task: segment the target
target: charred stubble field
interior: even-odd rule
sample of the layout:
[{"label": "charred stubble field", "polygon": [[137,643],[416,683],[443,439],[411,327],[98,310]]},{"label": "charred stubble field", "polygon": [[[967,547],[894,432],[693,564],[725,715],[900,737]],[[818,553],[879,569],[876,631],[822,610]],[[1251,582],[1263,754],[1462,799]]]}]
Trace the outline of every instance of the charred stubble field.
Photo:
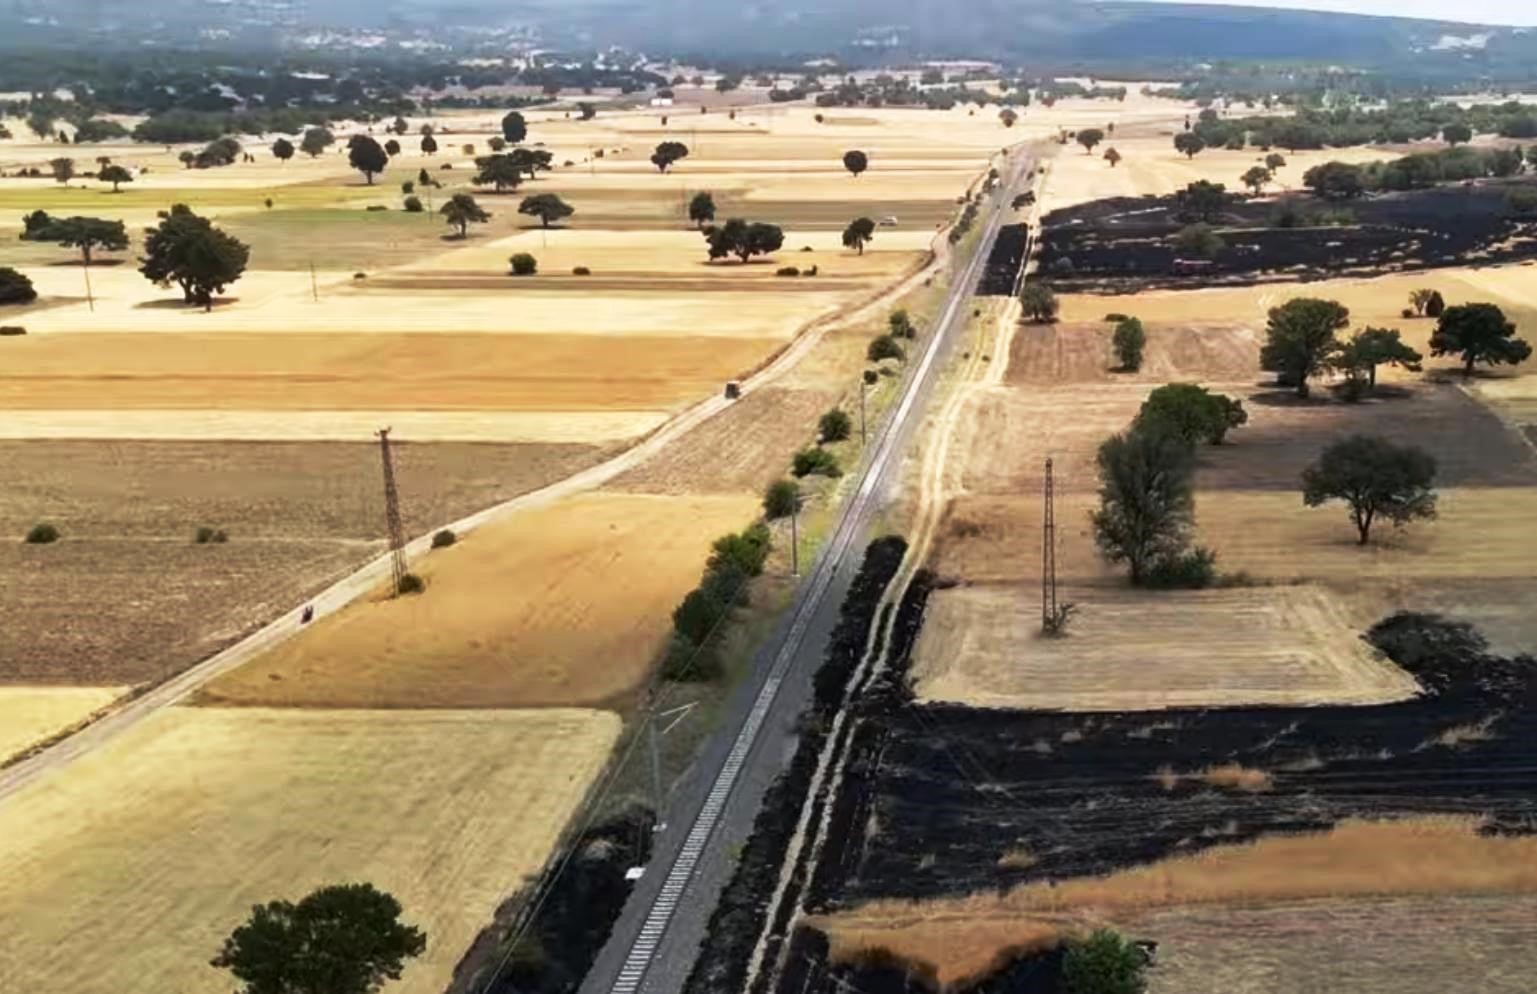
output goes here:
[{"label": "charred stubble field", "polygon": [[[7,607],[7,638],[0,643],[0,683],[124,685],[160,678],[208,655],[380,552],[384,527],[378,448],[368,443],[0,442],[0,460],[13,474],[0,510],[0,533],[16,540],[0,543],[0,595]],[[600,458],[603,450],[591,446],[438,444],[397,446],[396,463],[407,532],[416,534],[570,473]],[[25,546],[19,538],[39,520],[57,524],[64,538],[52,546]],[[194,545],[194,532],[200,525],[227,531],[228,544]]]}]

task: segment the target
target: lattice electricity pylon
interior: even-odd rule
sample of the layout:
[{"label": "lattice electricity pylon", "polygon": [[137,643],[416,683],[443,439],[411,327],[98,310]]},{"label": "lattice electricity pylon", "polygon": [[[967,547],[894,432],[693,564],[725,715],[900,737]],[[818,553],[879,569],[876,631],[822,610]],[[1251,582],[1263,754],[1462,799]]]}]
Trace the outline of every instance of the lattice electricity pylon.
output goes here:
[{"label": "lattice electricity pylon", "polygon": [[399,594],[403,578],[406,574],[405,539],[394,472],[389,438],[390,428],[386,427],[377,432],[380,442],[387,524],[391,554],[392,578],[392,596]]},{"label": "lattice electricity pylon", "polygon": [[1043,497],[1042,606],[1042,630],[1051,630],[1058,620],[1056,569],[1053,460],[1048,457],[1045,462]]}]

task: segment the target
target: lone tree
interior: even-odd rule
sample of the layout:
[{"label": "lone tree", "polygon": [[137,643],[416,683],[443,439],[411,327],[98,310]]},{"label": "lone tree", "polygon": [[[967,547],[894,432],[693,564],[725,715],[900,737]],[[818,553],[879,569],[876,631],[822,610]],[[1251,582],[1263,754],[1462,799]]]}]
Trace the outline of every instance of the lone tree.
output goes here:
[{"label": "lone tree", "polygon": [[95,250],[120,251],[129,247],[129,239],[123,221],[76,216],[68,218],[53,219],[40,211],[23,218],[24,230],[21,240],[56,243],[66,248],[79,248],[84,264],[89,267]]},{"label": "lone tree", "polygon": [[1471,376],[1476,362],[1492,366],[1504,364],[1517,365],[1532,355],[1532,348],[1526,341],[1515,337],[1516,327],[1496,304],[1476,303],[1446,308],[1440,316],[1437,328],[1429,340],[1432,356],[1457,355],[1462,359],[1464,376]]},{"label": "lone tree", "polygon": [[1241,177],[1241,182],[1250,189],[1253,195],[1258,196],[1273,178],[1270,170],[1263,166],[1256,165],[1247,170]]},{"label": "lone tree", "polygon": [[1226,210],[1229,200],[1225,185],[1203,180],[1193,182],[1176,194],[1177,213],[1180,218],[1186,221],[1212,223]]},{"label": "lone tree", "polygon": [[1161,430],[1174,434],[1192,446],[1204,442],[1213,445],[1221,445],[1228,431],[1246,423],[1248,418],[1241,402],[1220,394],[1214,394],[1198,384],[1167,384],[1152,391],[1141,407],[1135,423],[1136,430]]},{"label": "lone tree", "polygon": [[876,229],[875,221],[867,217],[859,217],[850,222],[842,234],[842,244],[847,248],[855,248],[861,256],[865,245],[872,240]]},{"label": "lone tree", "polygon": [[120,192],[120,184],[133,182],[134,178],[132,173],[121,165],[109,164],[99,170],[97,179],[112,184],[114,193]]},{"label": "lone tree", "polygon": [[1135,372],[1139,370],[1142,362],[1146,339],[1146,333],[1141,321],[1134,317],[1124,317],[1117,321],[1112,337],[1112,346],[1116,355],[1120,370],[1124,372]]},{"label": "lone tree", "polygon": [[1267,339],[1261,350],[1261,370],[1277,373],[1280,384],[1294,388],[1299,398],[1307,398],[1309,394],[1308,380],[1326,370],[1331,357],[1341,348],[1335,333],[1349,326],[1349,311],[1337,302],[1313,298],[1298,298],[1271,309],[1268,316]]},{"label": "lone tree", "polygon": [[335,143],[334,137],[329,130],[319,127],[314,127],[306,130],[301,139],[300,147],[303,152],[312,158],[318,157],[329,147]]},{"label": "lone tree", "polygon": [[1473,131],[1467,124],[1459,123],[1447,124],[1443,129],[1441,137],[1448,145],[1454,147],[1460,144],[1467,144],[1473,140]]},{"label": "lone tree", "polygon": [[1006,128],[1011,128],[1016,124],[1019,115],[1016,111],[1009,107],[1005,107],[1000,111],[999,116],[1000,120]]},{"label": "lone tree", "polygon": [[320,888],[298,902],[274,901],[253,907],[249,919],[231,933],[210,965],[229,971],[243,985],[241,994],[375,994],[387,980],[399,979],[406,961],[423,954],[427,938],[420,929],[400,922],[401,906],[394,897],[367,884],[345,884]]},{"label": "lone tree", "polygon": [[49,165],[54,179],[61,184],[66,184],[75,174],[75,164],[73,158],[59,157],[50,160]]},{"label": "lone tree", "polygon": [[271,147],[271,151],[274,157],[285,163],[294,157],[296,149],[292,142],[283,136],[276,139]]},{"label": "lone tree", "polygon": [[1086,154],[1092,154],[1094,148],[1103,142],[1105,136],[1103,130],[1096,128],[1089,128],[1077,132],[1076,141],[1085,148]]},{"label": "lone tree", "polygon": [[526,140],[527,134],[527,125],[524,117],[519,111],[511,110],[501,119],[501,128],[503,137],[508,143],[519,144]]},{"label": "lone tree", "polygon": [[1193,132],[1182,132],[1175,135],[1173,140],[1175,149],[1191,159],[1206,148],[1206,144],[1202,138]]},{"label": "lone tree", "polygon": [[421,152],[428,156],[434,155],[438,149],[438,144],[432,133],[424,133],[421,138],[419,145]]},{"label": "lone tree", "polygon": [[37,297],[32,281],[25,275],[10,267],[0,267],[0,305],[25,304],[34,301]]},{"label": "lone tree", "polygon": [[553,157],[551,152],[541,149],[532,149],[519,147],[512,150],[509,154],[514,162],[526,173],[529,179],[534,179],[539,171],[547,171],[552,168]]},{"label": "lone tree", "polygon": [[384,148],[373,138],[365,135],[354,135],[349,141],[349,163],[356,169],[363,173],[368,185],[373,185],[374,176],[382,172],[388,165],[389,157]]},{"label": "lone tree", "polygon": [[780,479],[769,484],[765,492],[762,505],[765,517],[769,520],[780,519],[794,514],[800,508],[801,498],[799,484],[791,479]]},{"label": "lone tree", "polygon": [[704,232],[708,245],[708,254],[711,261],[735,255],[745,264],[753,255],[766,255],[776,251],[783,246],[783,232],[778,226],[759,222],[750,222],[740,219],[730,219],[723,225],[706,227]]},{"label": "lone tree", "polygon": [[1363,173],[1360,167],[1335,161],[1312,167],[1304,174],[1303,183],[1318,196],[1324,199],[1339,201],[1353,199],[1363,195],[1366,187]]},{"label": "lone tree", "polygon": [[819,441],[823,444],[846,440],[850,436],[852,429],[852,421],[848,414],[839,408],[832,408],[822,415],[818,423]]},{"label": "lone tree", "polygon": [[392,158],[400,154],[402,149],[399,143],[396,139],[391,138],[386,141],[383,146],[385,152],[388,157]]},{"label": "lone tree", "polygon": [[491,214],[480,207],[472,195],[465,193],[455,193],[440,208],[439,213],[444,216],[448,225],[457,229],[459,239],[466,239],[469,223],[484,223],[490,220]]},{"label": "lone tree", "polygon": [[650,157],[650,161],[658,168],[660,172],[665,173],[673,164],[689,155],[689,148],[681,142],[669,140],[659,143]]},{"label": "lone tree", "polygon": [[1347,377],[1346,394],[1348,400],[1356,400],[1364,393],[1376,389],[1377,367],[1381,365],[1394,365],[1413,372],[1421,371],[1423,356],[1419,351],[1404,343],[1398,330],[1368,327],[1343,344],[1332,360],[1333,366]]},{"label": "lone tree", "polygon": [[1026,282],[1021,291],[1020,296],[1022,310],[1034,322],[1040,324],[1051,323],[1056,320],[1059,309],[1058,299],[1049,286],[1038,282]]},{"label": "lone tree", "polygon": [[688,218],[696,224],[696,229],[701,229],[705,223],[714,221],[716,214],[716,206],[711,193],[702,191],[694,195],[691,199],[688,206]]},{"label": "lone tree", "polygon": [[1116,148],[1112,147],[1107,149],[1103,156],[1104,160],[1110,163],[1111,167],[1115,168],[1123,158]]},{"label": "lone tree", "polygon": [[145,277],[164,287],[174,282],[181,288],[186,302],[211,310],[214,295],[222,293],[242,276],[249,259],[249,247],[226,233],[214,227],[210,221],[197,215],[185,204],[178,204],[160,214],[160,224],[147,229],[140,271]]},{"label": "lone tree", "polygon": [[1432,488],[1436,472],[1436,463],[1433,457],[1412,446],[1398,446],[1379,437],[1355,435],[1329,445],[1317,461],[1301,474],[1305,506],[1317,507],[1335,499],[1348,503],[1352,522],[1358,531],[1358,545],[1368,544],[1372,524],[1378,517],[1387,518],[1398,528],[1415,519],[1430,519],[1436,517],[1436,496]]},{"label": "lone tree", "polygon": [[549,228],[552,223],[562,220],[574,214],[575,209],[561,199],[558,195],[551,193],[542,193],[525,197],[518,208],[518,213],[539,218],[543,228]]},{"label": "lone tree", "polygon": [[1265,157],[1264,164],[1267,170],[1273,175],[1287,165],[1287,160],[1282,154],[1273,152]]},{"label": "lone tree", "polygon": [[856,178],[863,172],[868,169],[869,161],[866,153],[858,150],[850,150],[843,155],[842,162],[845,168]]},{"label": "lone tree", "polygon": [[517,188],[523,180],[523,169],[510,155],[496,154],[489,156],[475,159],[478,171],[472,181],[478,185],[491,185],[498,193]]},{"label": "lone tree", "polygon": [[1145,962],[1142,952],[1117,932],[1109,929],[1100,929],[1087,938],[1070,945],[1063,961],[1062,971],[1068,994],[1143,994],[1145,984],[1142,974]]},{"label": "lone tree", "polygon": [[1193,516],[1192,479],[1194,456],[1192,447],[1179,437],[1166,431],[1135,430],[1109,437],[1098,449],[1097,462],[1100,479],[1100,508],[1090,515],[1100,553],[1111,563],[1127,563],[1132,584],[1142,584],[1155,564],[1178,557],[1186,547]]}]

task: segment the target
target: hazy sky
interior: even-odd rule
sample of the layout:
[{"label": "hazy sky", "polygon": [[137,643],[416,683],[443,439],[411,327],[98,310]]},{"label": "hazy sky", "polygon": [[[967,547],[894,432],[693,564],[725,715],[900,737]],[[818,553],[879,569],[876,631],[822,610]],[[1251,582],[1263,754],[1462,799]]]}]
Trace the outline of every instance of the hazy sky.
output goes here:
[{"label": "hazy sky", "polygon": [[1180,2],[1221,3],[1245,6],[1278,7],[1397,16],[1418,17],[1480,23],[1537,26],[1537,0],[1177,0]]}]

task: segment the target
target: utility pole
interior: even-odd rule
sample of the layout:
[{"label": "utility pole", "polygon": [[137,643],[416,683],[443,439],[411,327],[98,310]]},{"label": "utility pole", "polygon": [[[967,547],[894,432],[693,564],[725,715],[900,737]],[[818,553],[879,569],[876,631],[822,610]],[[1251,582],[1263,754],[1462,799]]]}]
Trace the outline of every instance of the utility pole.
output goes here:
[{"label": "utility pole", "polygon": [[862,373],[860,383],[860,423],[861,445],[862,449],[866,446],[867,442],[866,413],[866,396],[868,384]]},{"label": "utility pole", "polygon": [[316,276],[315,266],[312,258],[309,265],[312,288],[312,300],[318,303],[318,286]]},{"label": "utility pole", "polygon": [[791,524],[792,540],[791,544],[792,558],[792,577],[799,577],[798,558],[798,516],[800,508],[800,496],[797,492],[791,518]]},{"label": "utility pole", "polygon": [[[662,820],[666,800],[665,796],[666,792],[663,786],[659,740],[679,724],[696,705],[695,701],[659,713],[653,712],[648,721],[648,733],[653,792],[653,832],[662,832],[666,827],[666,823]],[[659,720],[670,717],[674,719],[658,732],[657,725]]]},{"label": "utility pole", "polygon": [[402,580],[406,573],[406,561],[404,551],[405,542],[389,439],[391,428],[386,427],[376,432],[380,442],[387,524],[391,553],[392,579],[392,597],[399,594]]},{"label": "utility pole", "polygon": [[1042,629],[1049,632],[1057,620],[1058,612],[1056,581],[1054,491],[1053,460],[1049,456],[1045,462],[1045,471],[1043,493],[1044,506],[1043,512],[1042,593]]},{"label": "utility pole", "polygon": [[90,268],[89,260],[87,259],[84,264],[83,270],[89,310],[94,313],[94,301],[89,272]]}]

